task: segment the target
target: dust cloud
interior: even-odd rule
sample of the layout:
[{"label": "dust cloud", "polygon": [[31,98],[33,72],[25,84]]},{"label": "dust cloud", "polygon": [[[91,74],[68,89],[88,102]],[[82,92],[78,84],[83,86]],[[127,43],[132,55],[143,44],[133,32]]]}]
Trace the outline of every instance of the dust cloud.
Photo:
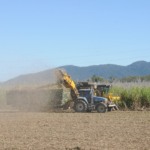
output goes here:
[{"label": "dust cloud", "polygon": [[[63,89],[61,85],[59,83],[58,85],[56,71],[55,69],[50,75],[48,81],[49,79],[49,83],[41,85],[38,84],[36,85],[16,86],[12,87],[12,86],[6,89],[5,88],[5,92],[1,93],[0,98],[3,97],[3,104],[0,100],[1,105],[0,110],[15,111],[39,112],[51,111],[55,109],[60,107],[62,103],[63,95]],[[5,107],[7,109],[2,109],[3,106],[3,108]]]}]

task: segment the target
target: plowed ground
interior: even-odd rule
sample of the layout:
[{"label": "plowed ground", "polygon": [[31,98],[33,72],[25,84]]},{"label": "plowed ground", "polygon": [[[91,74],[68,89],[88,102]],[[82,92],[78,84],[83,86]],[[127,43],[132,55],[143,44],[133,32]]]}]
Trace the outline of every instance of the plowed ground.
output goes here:
[{"label": "plowed ground", "polygon": [[39,150],[43,149],[48,150],[69,150],[73,149],[80,150],[110,150],[125,150],[129,149],[142,150],[146,150],[150,149],[150,112],[146,111],[130,112],[123,112],[118,111],[114,112],[110,112],[102,114],[96,113],[38,113],[8,112],[0,112],[0,149],[9,150]]}]

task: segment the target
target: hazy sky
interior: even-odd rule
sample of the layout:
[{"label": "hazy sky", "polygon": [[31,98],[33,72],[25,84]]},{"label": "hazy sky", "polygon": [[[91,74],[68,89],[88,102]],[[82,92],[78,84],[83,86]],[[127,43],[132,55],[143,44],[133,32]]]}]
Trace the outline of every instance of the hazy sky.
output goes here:
[{"label": "hazy sky", "polygon": [[108,64],[128,65],[136,61],[141,60],[150,61],[150,0],[0,0],[0,81],[4,81],[19,75],[24,74],[41,71],[47,69],[65,65],[87,66],[91,65]]}]

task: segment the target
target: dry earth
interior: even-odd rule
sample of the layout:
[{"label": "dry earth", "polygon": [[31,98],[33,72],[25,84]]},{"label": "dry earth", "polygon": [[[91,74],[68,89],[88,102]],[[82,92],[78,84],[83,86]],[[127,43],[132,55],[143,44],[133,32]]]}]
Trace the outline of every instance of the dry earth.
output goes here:
[{"label": "dry earth", "polygon": [[48,150],[69,150],[73,149],[80,150],[108,150],[131,150],[146,150],[150,149],[150,112],[146,111],[136,112],[112,112],[103,114],[95,113],[37,113],[9,112],[0,112],[0,150],[39,150],[43,149]]}]

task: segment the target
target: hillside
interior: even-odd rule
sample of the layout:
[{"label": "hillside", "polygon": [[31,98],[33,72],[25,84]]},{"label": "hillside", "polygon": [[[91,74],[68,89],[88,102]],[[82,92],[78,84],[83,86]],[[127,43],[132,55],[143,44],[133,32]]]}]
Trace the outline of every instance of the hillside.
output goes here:
[{"label": "hillside", "polygon": [[[71,75],[72,78],[77,81],[82,80],[86,80],[90,78],[91,76],[95,75],[100,76],[106,78],[113,77],[120,78],[130,76],[140,76],[149,75],[150,73],[150,62],[142,61],[137,61],[127,66],[123,66],[111,64],[100,65],[96,65],[84,67],[73,66],[73,65],[64,66],[58,67],[65,69],[69,75]],[[51,69],[32,74],[22,75],[15,78],[9,80],[1,84],[2,85],[14,85],[12,86],[21,85],[30,85],[28,84],[37,85],[42,85],[52,83],[54,83],[56,80],[54,72],[55,69],[58,69],[56,68],[52,69]]]},{"label": "hillside", "polygon": [[150,73],[150,62],[142,61],[137,61],[127,66],[123,66],[110,64],[101,65],[97,65],[85,67],[69,66],[61,66],[76,80],[86,80],[92,76],[93,75],[102,76],[100,77],[107,78],[112,77],[121,78],[129,76],[142,76],[149,75]]}]

